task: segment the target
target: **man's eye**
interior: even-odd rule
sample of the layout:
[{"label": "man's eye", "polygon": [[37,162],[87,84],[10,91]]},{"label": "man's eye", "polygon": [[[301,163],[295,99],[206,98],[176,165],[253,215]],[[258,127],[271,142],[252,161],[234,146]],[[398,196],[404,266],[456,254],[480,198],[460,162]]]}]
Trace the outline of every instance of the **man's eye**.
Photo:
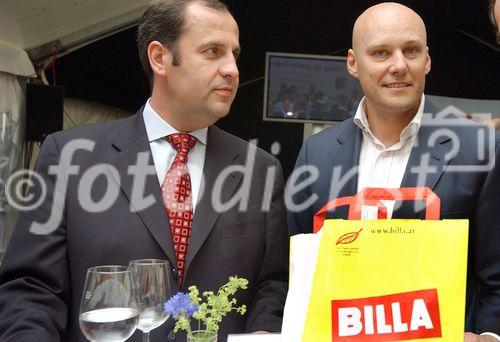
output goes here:
[{"label": "man's eye", "polygon": [[409,55],[415,55],[418,51],[418,49],[414,48],[408,48],[407,50],[406,48],[406,53]]},{"label": "man's eye", "polygon": [[215,48],[210,48],[203,51],[204,54],[211,56],[216,56],[218,53],[218,49],[214,47]]},{"label": "man's eye", "polygon": [[386,51],[384,50],[377,50],[373,52],[373,55],[378,57],[382,57],[386,55]]}]

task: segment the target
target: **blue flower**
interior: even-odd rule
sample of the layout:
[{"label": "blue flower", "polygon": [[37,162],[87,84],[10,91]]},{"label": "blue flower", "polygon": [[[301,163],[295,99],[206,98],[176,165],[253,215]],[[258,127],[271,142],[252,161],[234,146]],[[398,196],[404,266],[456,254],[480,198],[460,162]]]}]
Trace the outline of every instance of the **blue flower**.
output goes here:
[{"label": "blue flower", "polygon": [[187,317],[191,317],[194,313],[198,311],[199,307],[198,305],[194,304],[190,304],[189,308],[186,311],[186,315]]},{"label": "blue flower", "polygon": [[185,315],[187,319],[189,317],[198,310],[198,305],[192,304],[190,303],[190,299],[189,295],[179,292],[171,297],[168,301],[164,303],[164,311],[172,316],[177,319],[181,316]]}]

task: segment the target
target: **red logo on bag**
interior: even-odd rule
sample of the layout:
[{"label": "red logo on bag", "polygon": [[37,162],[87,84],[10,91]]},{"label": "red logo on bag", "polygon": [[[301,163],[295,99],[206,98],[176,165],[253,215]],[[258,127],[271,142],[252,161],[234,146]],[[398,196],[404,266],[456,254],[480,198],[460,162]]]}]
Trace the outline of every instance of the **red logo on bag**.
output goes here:
[{"label": "red logo on bag", "polygon": [[431,289],[383,296],[346,300],[332,300],[332,341],[396,341],[442,337],[437,289]]},{"label": "red logo on bag", "polygon": [[357,232],[350,232],[340,236],[336,243],[336,245],[343,244],[348,244],[352,243],[358,238],[360,233],[363,229],[362,228]]}]

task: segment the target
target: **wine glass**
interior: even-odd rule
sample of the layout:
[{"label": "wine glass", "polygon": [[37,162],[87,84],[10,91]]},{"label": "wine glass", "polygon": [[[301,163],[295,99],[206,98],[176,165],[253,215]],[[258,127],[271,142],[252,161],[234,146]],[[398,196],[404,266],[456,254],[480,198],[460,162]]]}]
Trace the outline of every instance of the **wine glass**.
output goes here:
[{"label": "wine glass", "polygon": [[122,342],[128,339],[136,330],[139,318],[139,311],[137,305],[137,301],[132,284],[131,272],[127,267],[110,265],[94,267],[88,269],[84,288],[80,306],[80,314],[79,319],[80,327],[85,337],[92,342],[98,342],[111,341]]},{"label": "wine glass", "polygon": [[173,278],[171,265],[167,260],[149,259],[132,260],[129,265],[132,272],[132,276],[136,293],[137,293],[138,305],[140,311],[138,327],[143,333],[143,342],[149,342],[149,336],[150,332],[163,324],[168,319],[169,315],[164,311],[163,304],[170,298]]}]

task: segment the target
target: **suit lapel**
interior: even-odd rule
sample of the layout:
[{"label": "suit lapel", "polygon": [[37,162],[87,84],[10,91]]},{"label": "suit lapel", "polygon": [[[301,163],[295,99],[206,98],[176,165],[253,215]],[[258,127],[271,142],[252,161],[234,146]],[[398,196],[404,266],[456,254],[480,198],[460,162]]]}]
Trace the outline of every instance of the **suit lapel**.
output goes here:
[{"label": "suit lapel", "polygon": [[[412,149],[402,182],[400,187],[428,187],[434,190],[445,169],[446,166],[452,158],[446,155],[451,149],[451,145],[452,141],[448,135],[438,134],[438,130],[444,128],[432,124],[433,119],[438,110],[430,104],[426,104],[426,108],[424,114],[414,147]],[[424,203],[406,201],[401,203],[400,208],[394,212],[393,218],[415,218],[422,215],[425,207]]]},{"label": "suit lapel", "polygon": [[[347,196],[351,196],[357,193],[357,188],[359,160],[362,138],[362,131],[356,126],[352,120],[340,124],[345,126],[334,142],[326,157],[329,164],[327,175],[329,175],[328,186],[321,190],[329,193],[320,198],[320,207],[324,205],[328,201],[333,199]],[[348,207],[343,207],[335,210],[335,212],[328,217],[341,218],[347,218],[348,212]],[[339,175],[339,171],[335,168],[340,168],[341,175]]]},{"label": "suit lapel", "polygon": [[[154,172],[154,165],[144,124],[142,117],[142,109],[137,113],[126,121],[122,128],[113,140],[112,144],[118,151],[117,155],[111,162],[116,168],[120,175],[120,183],[122,191],[128,200],[131,201],[132,195],[134,178],[128,174],[129,166],[137,164],[137,158],[140,153],[146,153],[149,167]],[[163,203],[159,184],[156,172],[146,176],[143,197],[151,197],[155,201],[146,208],[141,210],[136,211],[147,228],[173,265],[176,265],[176,261],[169,224]],[[137,204],[131,203],[132,210],[136,210]]]},{"label": "suit lapel", "polygon": [[[239,154],[233,147],[232,142],[225,137],[225,133],[215,126],[211,126],[208,130],[206,153],[202,181],[204,189],[202,196],[198,201],[194,214],[192,227],[185,268],[186,273],[190,264],[213,228],[221,212],[215,210],[212,201],[213,186],[217,178],[225,168],[236,163]],[[222,187],[221,194],[221,202],[225,204],[234,193],[242,178],[242,173],[231,173],[226,179]]]}]

